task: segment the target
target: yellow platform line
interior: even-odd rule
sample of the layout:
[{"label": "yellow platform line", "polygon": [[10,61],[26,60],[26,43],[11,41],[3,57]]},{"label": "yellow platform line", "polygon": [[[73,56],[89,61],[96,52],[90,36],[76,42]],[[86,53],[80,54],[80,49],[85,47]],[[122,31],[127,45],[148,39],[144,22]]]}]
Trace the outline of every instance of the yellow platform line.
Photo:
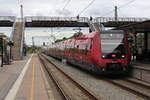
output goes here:
[{"label": "yellow platform line", "polygon": [[34,77],[35,71],[35,55],[33,58],[32,71],[32,86],[30,92],[30,100],[34,100],[34,79],[35,75]]}]

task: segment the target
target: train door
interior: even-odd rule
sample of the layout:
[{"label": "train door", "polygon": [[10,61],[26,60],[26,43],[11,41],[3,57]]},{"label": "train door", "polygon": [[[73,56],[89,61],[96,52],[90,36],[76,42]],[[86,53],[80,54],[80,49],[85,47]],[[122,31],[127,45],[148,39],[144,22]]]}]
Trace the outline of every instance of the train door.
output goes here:
[{"label": "train door", "polygon": [[87,57],[88,43],[88,39],[86,39],[84,38],[81,43],[81,45],[80,49],[81,51],[80,52],[81,56],[80,54],[80,59],[82,62],[83,63],[88,62],[87,59],[89,57]]},{"label": "train door", "polygon": [[74,53],[74,57],[75,61],[78,61],[79,49],[79,40],[77,39],[75,40]]},{"label": "train door", "polygon": [[87,42],[84,49],[85,51],[84,55],[85,53],[85,61],[87,64],[91,64],[92,63],[91,60],[90,55],[91,57],[91,53],[93,42],[93,40],[91,39],[87,39]]}]

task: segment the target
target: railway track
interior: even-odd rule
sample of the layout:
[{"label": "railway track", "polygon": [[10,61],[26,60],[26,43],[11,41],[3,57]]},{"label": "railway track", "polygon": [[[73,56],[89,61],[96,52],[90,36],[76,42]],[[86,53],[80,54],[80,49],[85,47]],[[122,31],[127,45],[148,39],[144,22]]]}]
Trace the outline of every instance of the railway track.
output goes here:
[{"label": "railway track", "polygon": [[149,79],[150,73],[150,64],[146,64],[136,63],[138,64],[134,63],[135,64],[132,63],[131,67],[131,71],[132,73],[130,75],[131,77],[141,80],[145,82],[150,83],[150,77]]},{"label": "railway track", "polygon": [[131,79],[126,79],[112,80],[106,79],[104,80],[116,86],[118,86],[118,87],[130,92],[133,93],[133,94],[138,96],[146,100],[150,100],[150,85],[141,83]]},{"label": "railway track", "polygon": [[[103,80],[111,84],[113,84],[113,85],[118,87],[129,92],[130,93],[131,93],[137,96],[137,97],[144,98],[141,100],[150,100],[150,93],[149,95],[150,91],[150,85],[148,84],[144,84],[140,82],[137,82],[137,80],[133,80],[132,78],[130,79],[127,78],[123,79],[111,79],[104,77],[99,77],[99,79]],[[70,98],[68,99],[74,100],[78,99],[77,98]],[[82,98],[80,99],[78,100],[83,100],[86,98]],[[93,100],[100,99],[98,98],[94,99],[92,98]],[[67,91],[64,93],[67,94]],[[51,64],[55,66],[53,63]],[[48,58],[47,59],[48,61]]]},{"label": "railway track", "polygon": [[99,98],[92,92],[86,88],[78,82],[69,76],[64,72],[60,69],[54,64],[43,55],[39,55],[39,57],[46,70],[47,71],[49,76],[50,76],[54,83],[57,87],[57,88],[60,93],[63,100],[101,100],[101,98]]}]

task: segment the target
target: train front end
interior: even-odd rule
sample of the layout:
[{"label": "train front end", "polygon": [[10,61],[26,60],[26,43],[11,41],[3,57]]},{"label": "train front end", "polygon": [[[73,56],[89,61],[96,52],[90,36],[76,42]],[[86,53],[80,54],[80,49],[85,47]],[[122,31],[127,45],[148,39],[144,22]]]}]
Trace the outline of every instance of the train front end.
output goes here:
[{"label": "train front end", "polygon": [[101,50],[100,55],[100,68],[101,72],[115,74],[125,73],[129,71],[128,70],[131,58],[130,52],[127,39],[126,35],[123,31],[119,30],[111,30],[107,31],[104,31],[100,32],[100,52]]}]

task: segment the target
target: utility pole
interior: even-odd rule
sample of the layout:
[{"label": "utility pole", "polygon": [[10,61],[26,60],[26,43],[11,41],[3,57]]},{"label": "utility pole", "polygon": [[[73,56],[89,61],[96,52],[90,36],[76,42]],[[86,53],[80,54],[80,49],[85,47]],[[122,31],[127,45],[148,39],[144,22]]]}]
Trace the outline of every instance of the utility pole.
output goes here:
[{"label": "utility pole", "polygon": [[23,23],[23,5],[21,3],[20,7],[21,15],[21,19]]},{"label": "utility pole", "polygon": [[118,17],[117,6],[115,6],[115,21],[117,21]]},{"label": "utility pole", "polygon": [[0,38],[0,42],[1,54],[1,67],[3,67],[3,38]]},{"label": "utility pole", "polygon": [[32,37],[32,54],[34,50],[34,37]]}]

